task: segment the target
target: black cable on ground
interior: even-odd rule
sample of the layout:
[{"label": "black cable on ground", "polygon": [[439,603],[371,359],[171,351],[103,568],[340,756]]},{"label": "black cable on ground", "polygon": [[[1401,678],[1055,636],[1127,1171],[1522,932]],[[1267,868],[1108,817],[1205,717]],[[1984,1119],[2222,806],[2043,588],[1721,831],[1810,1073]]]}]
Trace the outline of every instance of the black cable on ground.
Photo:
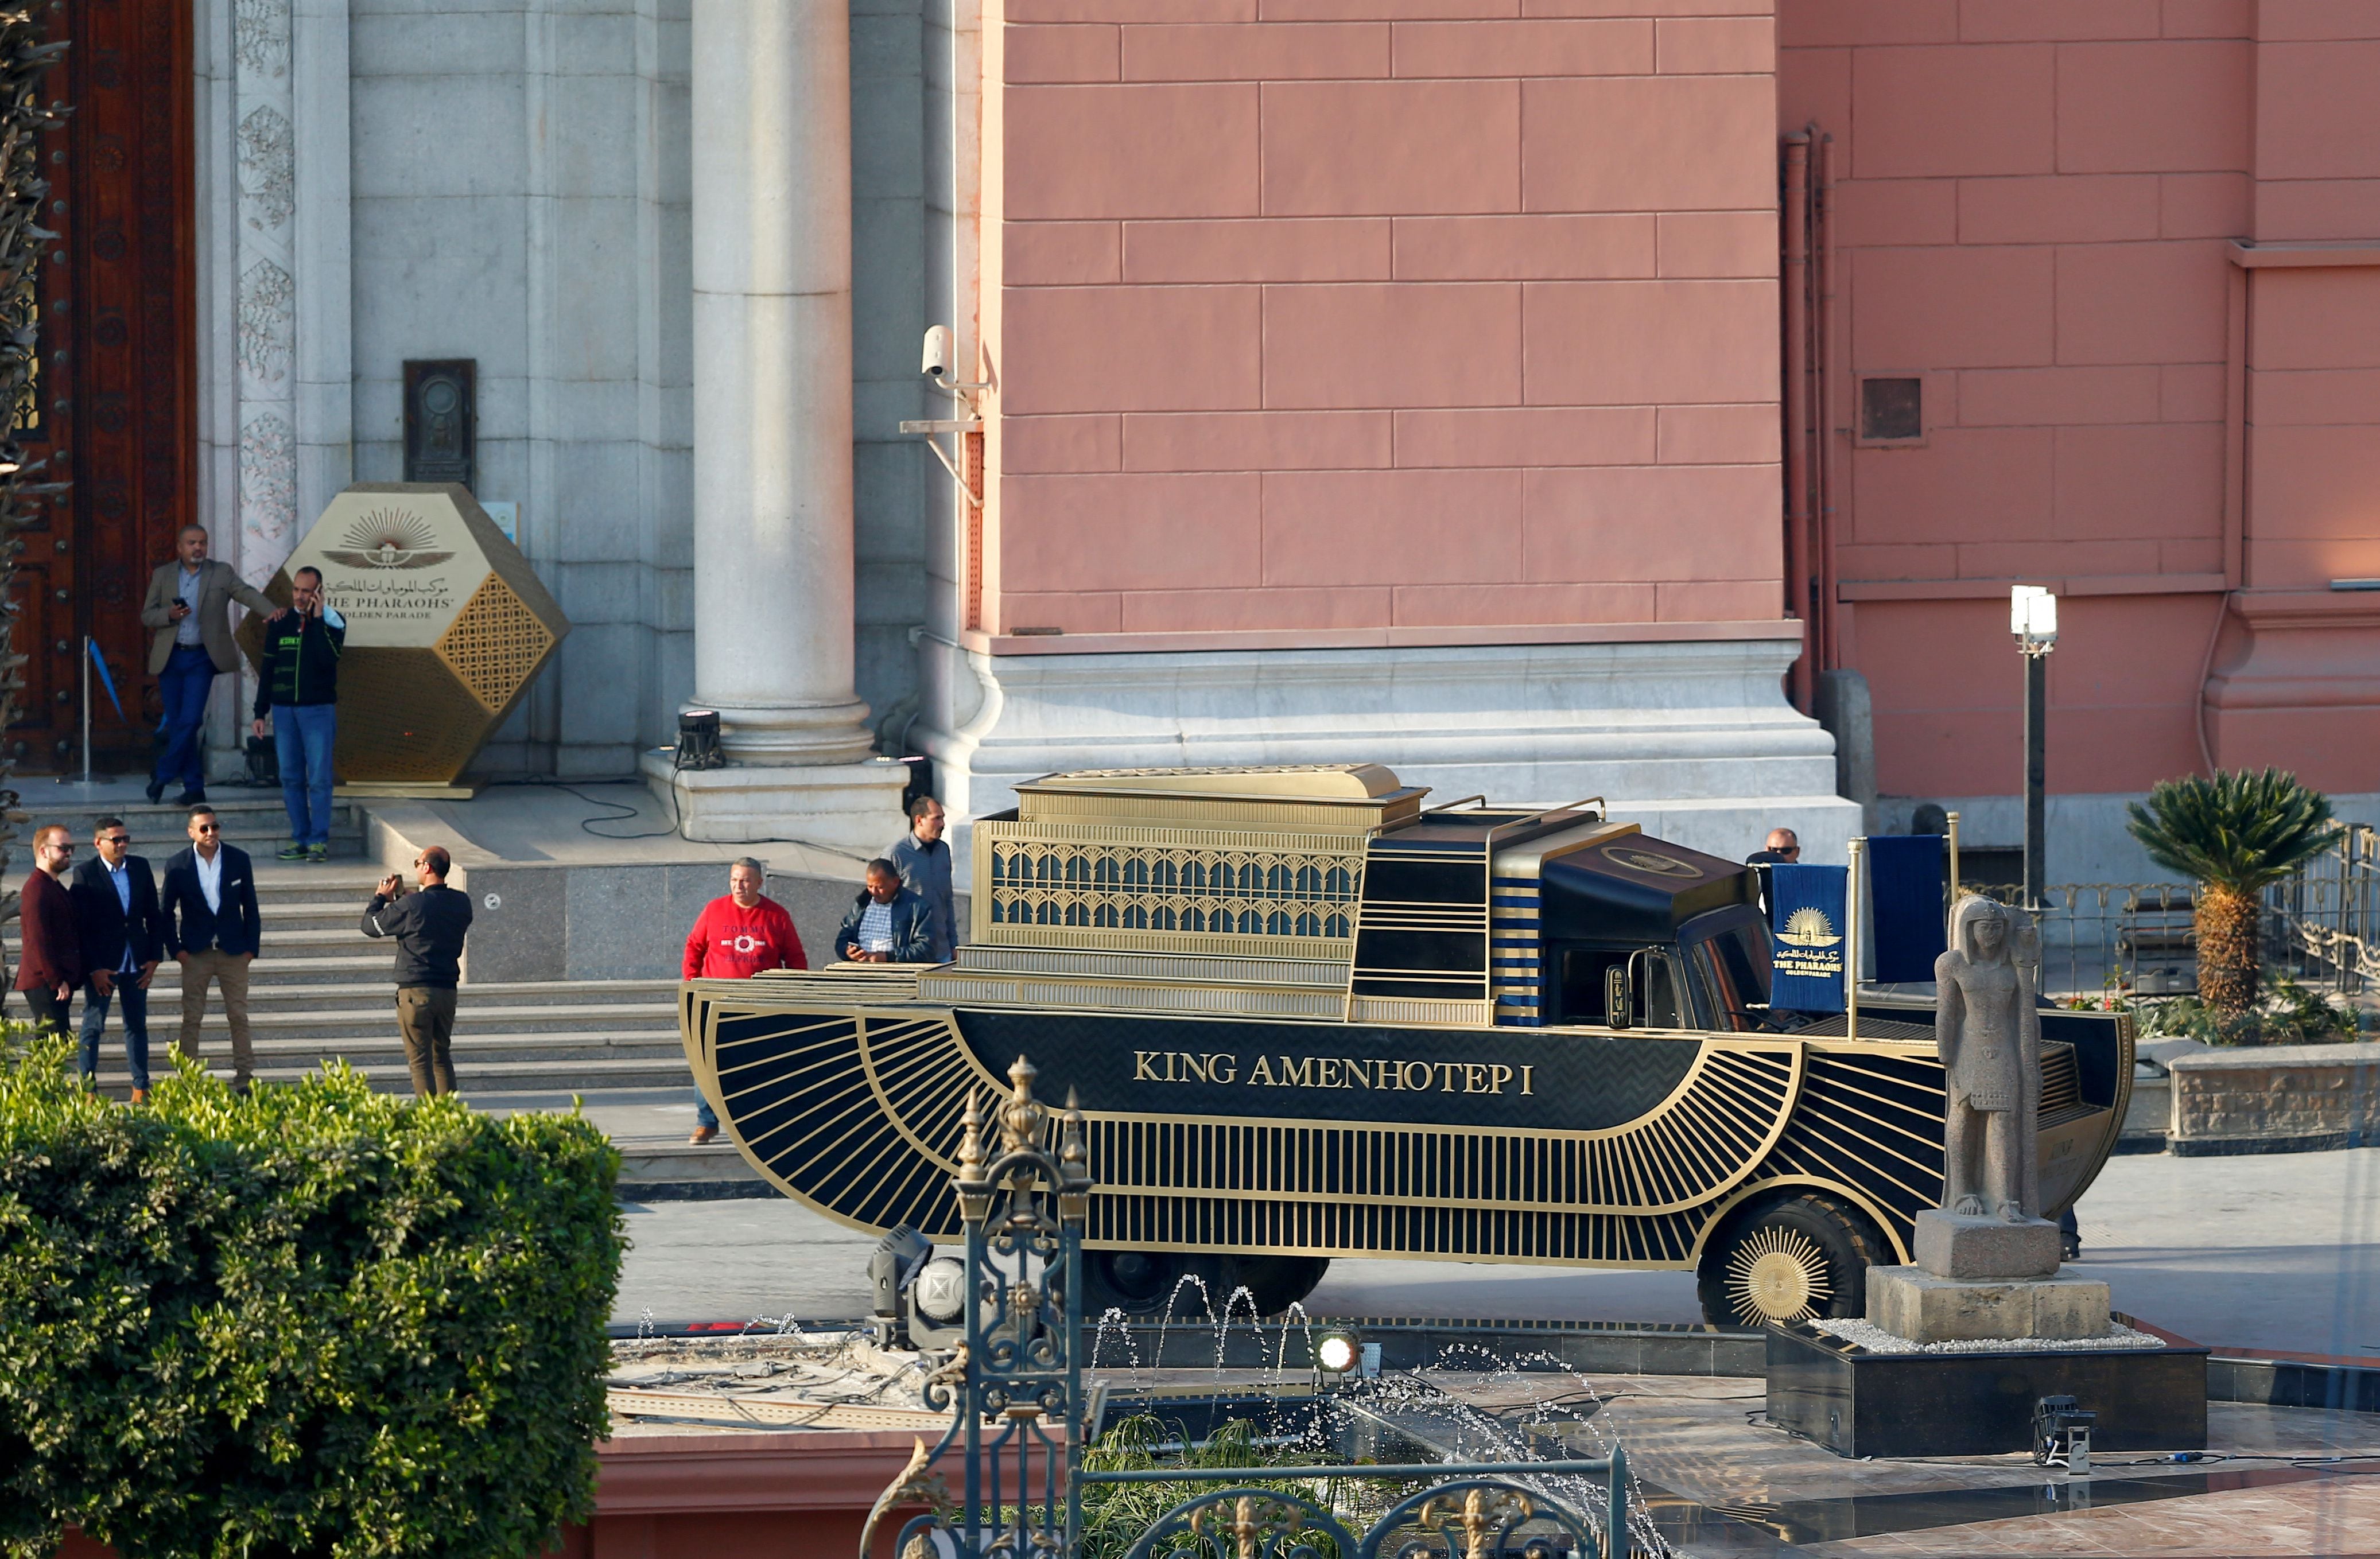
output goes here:
[{"label": "black cable on ground", "polygon": [[[590,805],[606,808],[609,814],[578,820],[582,830],[596,838],[619,842],[677,836],[682,828],[682,819],[676,813],[674,786],[669,788],[668,802],[672,821],[664,829],[621,834],[601,832],[594,825],[616,822],[640,816],[639,807],[588,796],[571,784],[548,776],[530,776],[491,780],[490,787],[504,786],[549,788],[564,792]],[[597,784],[642,784],[642,776],[592,778],[583,782]]]}]

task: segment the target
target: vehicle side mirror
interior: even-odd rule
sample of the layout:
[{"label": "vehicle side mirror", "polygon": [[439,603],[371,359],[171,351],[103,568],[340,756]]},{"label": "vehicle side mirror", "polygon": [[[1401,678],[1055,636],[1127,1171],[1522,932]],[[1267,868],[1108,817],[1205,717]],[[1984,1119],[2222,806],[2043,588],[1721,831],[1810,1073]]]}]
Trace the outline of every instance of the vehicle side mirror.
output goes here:
[{"label": "vehicle side mirror", "polygon": [[1629,973],[1625,963],[1615,963],[1606,967],[1605,974],[1606,1024],[1614,1029],[1624,1029],[1633,1026]]}]

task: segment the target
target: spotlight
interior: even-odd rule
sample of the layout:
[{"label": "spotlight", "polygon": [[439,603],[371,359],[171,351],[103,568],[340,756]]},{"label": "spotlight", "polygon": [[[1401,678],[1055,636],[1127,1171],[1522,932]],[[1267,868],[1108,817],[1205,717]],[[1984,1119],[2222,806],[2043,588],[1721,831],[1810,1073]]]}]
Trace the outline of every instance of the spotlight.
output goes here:
[{"label": "spotlight", "polygon": [[725,760],[720,749],[720,716],[716,710],[687,709],[681,712],[678,724],[678,739],[674,768],[704,770],[723,767]]},{"label": "spotlight", "polygon": [[926,1237],[905,1224],[887,1233],[868,1258],[868,1268],[874,1294],[874,1314],[881,1322],[897,1322],[902,1313],[901,1296],[933,1255],[933,1245]]},{"label": "spotlight", "polygon": [[914,1300],[918,1313],[939,1326],[956,1326],[963,1322],[966,1294],[966,1274],[963,1263],[944,1256],[929,1262],[920,1272],[914,1288]]},{"label": "spotlight", "polygon": [[2070,1475],[2087,1477],[2090,1472],[2090,1443],[2096,1413],[2081,1409],[2077,1399],[2070,1395],[2040,1397],[2035,1406],[2033,1423],[2034,1458],[2037,1466],[2050,1466],[2062,1460]]},{"label": "spotlight", "polygon": [[1334,1331],[1323,1334],[1315,1343],[1314,1356],[1318,1368],[1323,1372],[1335,1375],[1343,1375],[1354,1369],[1361,1357],[1359,1346],[1354,1336],[1349,1333]]}]

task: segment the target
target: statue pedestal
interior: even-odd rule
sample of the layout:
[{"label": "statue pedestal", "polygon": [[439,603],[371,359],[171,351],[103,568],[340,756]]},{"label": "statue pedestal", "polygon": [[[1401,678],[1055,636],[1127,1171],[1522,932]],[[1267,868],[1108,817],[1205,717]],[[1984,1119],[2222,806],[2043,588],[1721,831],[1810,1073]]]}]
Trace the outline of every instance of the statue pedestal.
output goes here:
[{"label": "statue pedestal", "polygon": [[1928,1210],[1916,1215],[1913,1265],[1868,1269],[1866,1318],[1888,1332],[1917,1343],[2037,1339],[2068,1340],[2107,1335],[2111,1325],[2108,1285],[2061,1270],[2058,1226],[2037,1217],[2015,1221]]},{"label": "statue pedestal", "polygon": [[1928,1210],[1916,1215],[1913,1265],[1868,1269],[1866,1318],[1885,1330],[1916,1343],[2035,1339],[2068,1340],[2107,1335],[2111,1323],[2108,1285],[2061,1270],[2059,1232],[2054,1224],[2034,1217],[2015,1221]]},{"label": "statue pedestal", "polygon": [[2111,1329],[2110,1295],[2107,1284],[2061,1271],[2046,1277],[2009,1280],[1954,1279],[1937,1276],[1918,1267],[1871,1267],[1867,1275],[1867,1319],[1885,1331],[1917,1343],[2031,1339],[2069,1340],[2107,1336]]},{"label": "statue pedestal", "polygon": [[2062,1242],[2056,1224],[2036,1217],[2012,1223],[1993,1217],[1962,1215],[1934,1208],[1917,1213],[1912,1249],[1916,1265],[1937,1277],[1950,1279],[2015,1279],[2051,1275],[2059,1270]]},{"label": "statue pedestal", "polygon": [[2207,1349],[2200,1347],[2112,1348],[2013,1346],[2006,1350],[1971,1345],[1960,1351],[1878,1353],[1802,1323],[1767,1328],[1767,1412],[1770,1420],[1847,1457],[1991,1455],[2029,1449],[2034,1406],[2045,1396],[2070,1396],[2099,1417],[2092,1435],[2095,1452],[2199,1450],[2205,1445]]}]

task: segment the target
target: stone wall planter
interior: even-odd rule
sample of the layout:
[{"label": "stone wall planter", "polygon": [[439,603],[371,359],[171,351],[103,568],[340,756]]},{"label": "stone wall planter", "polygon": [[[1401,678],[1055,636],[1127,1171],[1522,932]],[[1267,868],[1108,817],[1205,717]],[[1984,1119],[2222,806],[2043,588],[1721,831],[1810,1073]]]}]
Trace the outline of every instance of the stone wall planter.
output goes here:
[{"label": "stone wall planter", "polygon": [[2380,1043],[2329,1044],[2204,1049],[2169,1058],[2171,1097],[2168,1151],[2181,1156],[2313,1151],[2357,1145],[2380,1138]]}]

